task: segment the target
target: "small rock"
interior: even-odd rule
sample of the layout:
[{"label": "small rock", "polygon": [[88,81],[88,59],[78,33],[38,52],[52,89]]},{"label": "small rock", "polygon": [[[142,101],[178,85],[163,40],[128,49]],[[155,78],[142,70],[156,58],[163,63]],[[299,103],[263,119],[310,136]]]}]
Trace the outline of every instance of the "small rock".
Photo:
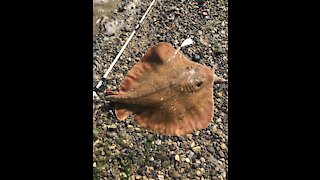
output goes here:
[{"label": "small rock", "polygon": [[222,120],[223,119],[219,118],[215,121],[218,123],[222,122]]},{"label": "small rock", "polygon": [[127,125],[128,128],[131,129],[134,127],[131,125]]},{"label": "small rock", "polygon": [[117,136],[117,133],[113,132],[107,132],[106,135],[107,137],[112,138]]},{"label": "small rock", "polygon": [[199,159],[203,162],[205,162],[205,159],[202,157]]},{"label": "small rock", "polygon": [[207,16],[209,14],[206,12],[201,13],[205,16]]},{"label": "small rock", "polygon": [[194,154],[194,152],[193,151],[189,151],[189,157],[191,158]]},{"label": "small rock", "polygon": [[176,178],[179,176],[179,172],[175,170],[173,172],[173,177]]},{"label": "small rock", "polygon": [[220,170],[220,169],[217,165],[215,169],[218,173]]},{"label": "small rock", "polygon": [[198,169],[196,172],[197,176],[201,176],[201,173]]},{"label": "small rock", "polygon": [[204,168],[200,168],[201,175],[202,174],[206,173],[205,172],[205,169]]},{"label": "small rock", "polygon": [[105,37],[104,36],[103,41],[107,41],[111,38],[108,37]]},{"label": "small rock", "polygon": [[192,142],[190,145],[191,149],[192,148],[195,146],[195,142]]},{"label": "small rock", "polygon": [[95,139],[98,138],[99,131],[97,131],[99,130],[95,128],[94,130],[93,128],[93,136]]},{"label": "small rock", "polygon": [[199,146],[197,146],[191,149],[195,152],[200,152],[201,151],[201,147]]},{"label": "small rock", "polygon": [[109,149],[111,150],[116,148],[116,145],[113,145],[109,146]]},{"label": "small rock", "polygon": [[223,34],[224,36],[225,32],[223,29],[221,32],[220,30],[221,34]]},{"label": "small rock", "polygon": [[162,141],[161,143],[161,140],[156,140],[156,144],[159,145],[161,145]]},{"label": "small rock", "polygon": [[190,159],[189,158],[185,158],[185,162],[189,163],[190,161]]},{"label": "small rock", "polygon": [[195,163],[196,161],[196,164],[200,164],[202,162],[200,160],[196,159]]},{"label": "small rock", "polygon": [[121,172],[121,176],[125,178],[127,177],[127,174],[123,172],[122,174]]},{"label": "small rock", "polygon": [[188,139],[190,139],[191,141],[192,137],[192,134],[187,134],[186,137],[187,135]]},{"label": "small rock", "polygon": [[194,56],[194,60],[199,61],[201,57],[199,56],[201,55],[195,54]]},{"label": "small rock", "polygon": [[180,157],[177,153],[177,155],[175,155],[175,160],[179,162],[180,161]]},{"label": "small rock", "polygon": [[[195,133],[196,136],[199,136],[200,133],[200,131],[197,131]],[[200,57],[200,56],[199,56]],[[199,58],[200,59],[200,58]]]},{"label": "small rock", "polygon": [[223,179],[227,178],[226,177],[226,172],[224,171],[223,170],[222,175]]},{"label": "small rock", "polygon": [[149,159],[150,161],[154,161],[154,157],[150,157]]},{"label": "small rock", "polygon": [[169,9],[169,11],[174,11],[178,8],[175,6],[171,6]]},{"label": "small rock", "polygon": [[96,162],[94,162],[93,165],[94,169],[96,166]]},{"label": "small rock", "polygon": [[213,133],[216,133],[217,131],[217,127],[214,125],[211,129],[212,134]]},{"label": "small rock", "polygon": [[114,124],[110,125],[108,125],[107,128],[110,129],[116,129],[118,127]]},{"label": "small rock", "polygon": [[226,144],[224,143],[223,142],[220,146],[222,150],[226,150],[227,148]]},{"label": "small rock", "polygon": [[218,129],[217,128],[216,134],[221,137],[222,135],[223,137],[223,134],[222,130]]},{"label": "small rock", "polygon": [[201,30],[198,31],[199,35],[202,35],[203,34]]},{"label": "small rock", "polygon": [[206,19],[210,19],[210,17],[209,16],[205,16]]},{"label": "small rock", "polygon": [[164,176],[162,175],[158,175],[158,179],[160,180],[164,180]]},{"label": "small rock", "polygon": [[219,156],[223,158],[226,156],[224,154],[223,151],[220,150],[219,152]]}]

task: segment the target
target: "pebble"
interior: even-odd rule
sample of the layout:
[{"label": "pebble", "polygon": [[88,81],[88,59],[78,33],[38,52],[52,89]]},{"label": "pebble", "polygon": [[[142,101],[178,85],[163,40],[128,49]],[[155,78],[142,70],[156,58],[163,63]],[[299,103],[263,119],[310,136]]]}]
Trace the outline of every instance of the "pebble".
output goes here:
[{"label": "pebble", "polygon": [[109,146],[109,149],[112,150],[116,148],[116,145],[113,145]]},{"label": "pebble", "polygon": [[186,137],[187,135],[188,139],[192,140],[192,134],[187,134]]},{"label": "pebble", "polygon": [[199,146],[197,146],[191,149],[195,152],[200,152],[201,151],[201,147]]},{"label": "pebble", "polygon": [[[200,132],[201,131],[196,131],[194,134],[197,136],[199,136]],[[201,58],[199,55],[199,60]]]},{"label": "pebble", "polygon": [[110,138],[116,137],[117,135],[117,133],[113,132],[106,132],[106,136]]},{"label": "pebble", "polygon": [[189,157],[191,158],[194,154],[194,152],[193,151],[189,151]]},{"label": "pebble", "polygon": [[93,165],[94,169],[96,166],[96,162],[94,162]]},{"label": "pebble", "polygon": [[221,143],[221,146],[220,146],[222,150],[226,150],[227,148],[226,144],[225,143]]},{"label": "pebble", "polygon": [[197,176],[201,176],[201,174],[200,170],[197,170],[196,172]]},{"label": "pebble", "polygon": [[220,150],[219,152],[219,156],[223,158],[226,156],[224,154],[223,151]]},{"label": "pebble", "polygon": [[194,56],[194,60],[199,61],[201,57],[199,56],[201,55],[195,54]]},{"label": "pebble", "polygon": [[215,151],[216,150],[212,147],[209,147],[207,148],[210,153],[214,153]]},{"label": "pebble", "polygon": [[121,176],[125,178],[127,177],[127,174],[123,172],[122,174],[121,172]]},{"label": "pebble", "polygon": [[156,144],[159,145],[161,145],[161,140],[156,140]]},{"label": "pebble", "polygon": [[176,144],[177,143],[173,143],[173,144],[174,145],[170,146],[170,150],[175,151],[177,149]]},{"label": "pebble", "polygon": [[164,176],[162,175],[158,175],[158,179],[160,180],[164,180]]},{"label": "pebble", "polygon": [[204,168],[200,168],[201,175],[202,174],[206,173],[205,172],[205,169]]},{"label": "pebble", "polygon": [[188,164],[190,161],[190,159],[189,158],[185,158],[185,160]]},{"label": "pebble", "polygon": [[105,154],[105,153],[102,149],[101,154],[103,157]]},{"label": "pebble", "polygon": [[180,157],[177,153],[177,155],[175,155],[175,160],[179,162],[180,161]]},{"label": "pebble", "polygon": [[108,125],[107,128],[110,129],[116,129],[117,128],[116,124],[110,124],[112,125]]},{"label": "pebble", "polygon": [[192,148],[195,146],[195,142],[192,142],[190,145],[191,149]]},{"label": "pebble", "polygon": [[175,170],[174,170],[172,174],[174,178],[177,178],[179,176],[179,172]]}]

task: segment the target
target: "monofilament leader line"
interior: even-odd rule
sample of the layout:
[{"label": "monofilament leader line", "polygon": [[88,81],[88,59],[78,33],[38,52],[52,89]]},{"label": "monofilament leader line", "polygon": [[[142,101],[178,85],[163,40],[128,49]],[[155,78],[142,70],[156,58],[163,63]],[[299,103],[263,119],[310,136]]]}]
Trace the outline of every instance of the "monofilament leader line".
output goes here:
[{"label": "monofilament leader line", "polygon": [[[140,26],[147,15],[150,11],[152,7],[156,1],[157,0],[153,0],[149,6],[145,13],[140,20],[138,24],[135,28],[134,30],[131,34],[127,41],[126,41],[124,45],[115,58],[108,69],[107,70],[103,77],[99,82],[96,87],[96,89],[99,89],[103,83],[106,79],[108,75],[117,61],[120,57],[126,47],[133,37],[134,35],[140,27]],[[93,92],[93,96],[97,95],[95,94],[97,93]]]}]

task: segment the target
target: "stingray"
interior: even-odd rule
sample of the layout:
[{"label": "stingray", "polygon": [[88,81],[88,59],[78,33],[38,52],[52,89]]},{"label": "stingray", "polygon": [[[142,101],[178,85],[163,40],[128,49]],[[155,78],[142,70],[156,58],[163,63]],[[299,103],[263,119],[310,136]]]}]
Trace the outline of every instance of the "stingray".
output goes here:
[{"label": "stingray", "polygon": [[135,120],[141,127],[153,132],[157,132],[164,135],[178,136],[188,134],[194,131],[203,129],[207,127],[213,118],[214,110],[213,87],[214,82],[225,82],[223,78],[216,76],[214,72],[216,67],[210,68],[190,60],[168,43],[159,43],[150,48],[133,68],[129,71],[120,84],[119,92],[106,91],[105,99],[115,103],[115,114],[118,120],[125,120],[129,115],[133,114]]}]

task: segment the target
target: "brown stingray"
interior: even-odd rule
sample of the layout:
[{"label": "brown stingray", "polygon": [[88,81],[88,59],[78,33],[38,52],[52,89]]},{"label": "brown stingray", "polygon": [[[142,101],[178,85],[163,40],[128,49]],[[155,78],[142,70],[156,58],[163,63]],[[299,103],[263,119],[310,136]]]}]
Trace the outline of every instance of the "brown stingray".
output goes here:
[{"label": "brown stingray", "polygon": [[134,114],[134,120],[143,128],[166,135],[184,135],[207,127],[213,117],[214,110],[213,93],[213,85],[214,81],[224,81],[216,76],[213,69],[189,60],[171,45],[167,43],[159,43],[148,50],[142,58],[128,73],[121,83],[119,92],[114,92],[106,96],[107,100],[116,102],[115,113],[118,119],[122,120],[126,119],[129,115]]}]

